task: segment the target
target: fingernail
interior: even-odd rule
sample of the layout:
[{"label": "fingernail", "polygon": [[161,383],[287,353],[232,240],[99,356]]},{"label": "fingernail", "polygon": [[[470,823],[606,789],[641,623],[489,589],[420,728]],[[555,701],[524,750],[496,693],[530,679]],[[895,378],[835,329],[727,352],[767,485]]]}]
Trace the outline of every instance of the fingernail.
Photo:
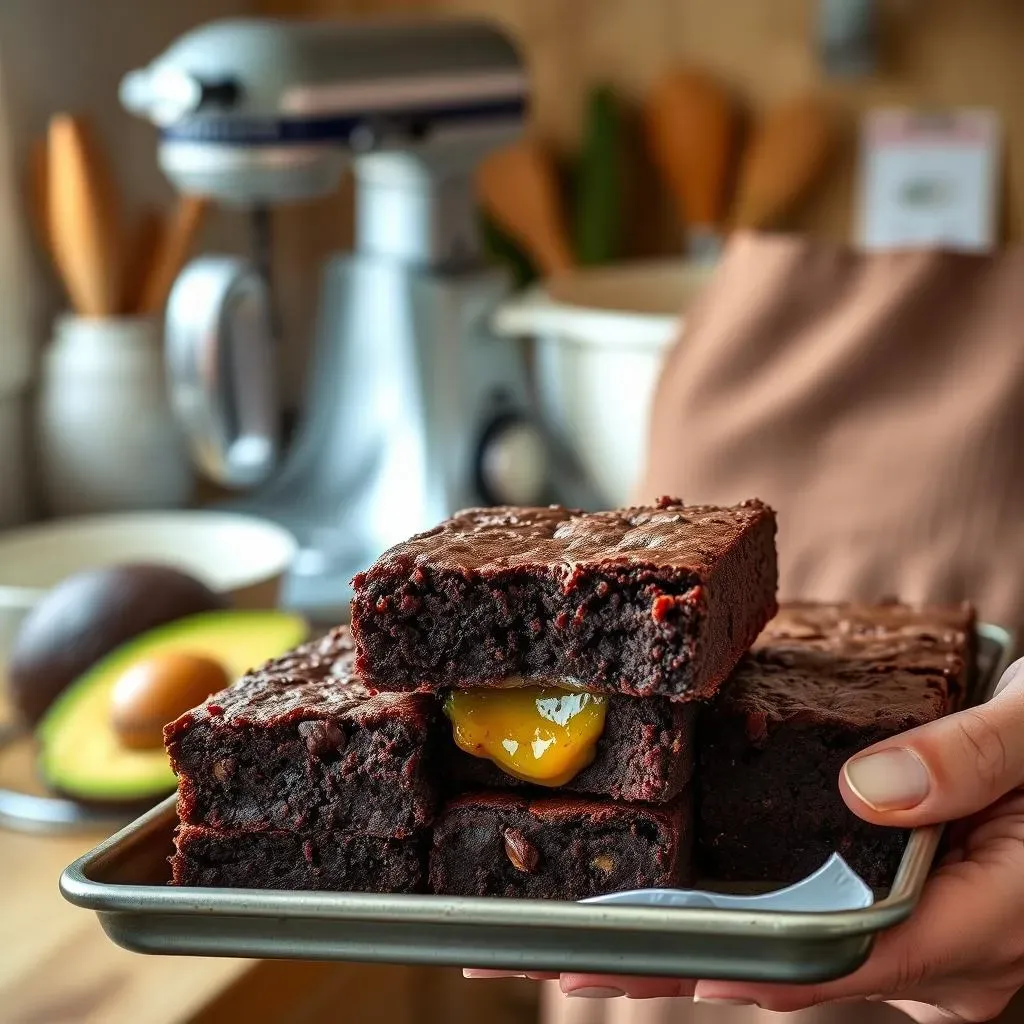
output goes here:
[{"label": "fingernail", "polygon": [[1024,659],[1020,659],[1010,665],[1002,675],[993,692],[993,696],[997,695],[1010,685],[1019,679],[1024,669]]},{"label": "fingernail", "polygon": [[463,969],[463,977],[469,979],[486,979],[509,978],[526,978],[525,974],[497,970],[479,969]]},{"label": "fingernail", "polygon": [[623,990],[613,987],[604,987],[592,986],[575,989],[565,993],[569,997],[592,998],[617,998],[626,995]]},{"label": "fingernail", "polygon": [[929,792],[930,780],[925,764],[908,748],[891,748],[875,753],[856,757],[846,763],[844,770],[846,781],[855,794],[873,809],[881,811],[913,808],[925,799]]},{"label": "fingernail", "polygon": [[714,997],[701,996],[695,994],[693,998],[694,1002],[708,1005],[733,1006],[758,1006],[753,1000],[741,998]]}]

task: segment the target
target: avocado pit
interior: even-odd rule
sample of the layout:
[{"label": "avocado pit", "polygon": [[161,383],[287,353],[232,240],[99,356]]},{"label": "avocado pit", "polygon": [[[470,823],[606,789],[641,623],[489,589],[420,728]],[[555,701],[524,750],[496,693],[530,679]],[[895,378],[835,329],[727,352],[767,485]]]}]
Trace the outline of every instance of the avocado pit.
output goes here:
[{"label": "avocado pit", "polygon": [[230,684],[230,678],[223,665],[209,657],[184,651],[164,651],[134,663],[116,680],[111,691],[111,724],[119,742],[128,749],[152,749],[161,747],[163,726]]}]

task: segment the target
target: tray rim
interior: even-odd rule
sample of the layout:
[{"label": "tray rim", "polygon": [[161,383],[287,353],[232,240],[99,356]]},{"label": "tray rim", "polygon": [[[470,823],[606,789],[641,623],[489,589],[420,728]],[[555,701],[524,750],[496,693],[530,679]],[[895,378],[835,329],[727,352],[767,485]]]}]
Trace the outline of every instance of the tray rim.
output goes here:
[{"label": "tray rim", "polygon": [[[793,912],[715,908],[640,907],[492,897],[455,897],[425,894],[385,894],[184,887],[114,883],[95,880],[105,863],[171,824],[178,795],[174,794],[75,860],[61,874],[59,888],[64,898],[74,905],[105,915],[126,916],[151,915],[182,917],[282,918],[356,922],[381,922],[399,925],[482,927],[534,927],[570,932],[580,928],[611,933],[632,932],[770,939],[838,941],[871,935],[899,924],[911,914],[927,879],[943,829],[940,824],[913,830],[889,894],[863,909],[823,912]],[[975,633],[1000,647],[981,696],[986,699],[1014,655],[1015,637],[1008,629],[980,622]]]},{"label": "tray rim", "polygon": [[865,909],[824,912],[794,912],[708,908],[639,907],[491,897],[454,897],[426,894],[387,894],[183,887],[110,883],[95,880],[89,875],[127,843],[143,842],[146,833],[161,830],[173,822],[176,799],[173,795],[72,863],[61,875],[60,891],[71,904],[102,913],[127,912],[172,914],[219,913],[235,917],[287,917],[372,921],[385,916],[394,923],[450,924],[455,916],[461,924],[499,926],[510,923],[510,918],[528,912],[536,925],[550,928],[689,932],[713,930],[718,935],[785,932],[789,938],[854,937],[895,925],[911,911],[923,881],[921,862],[929,864],[941,831],[940,825],[914,830],[890,894]]}]

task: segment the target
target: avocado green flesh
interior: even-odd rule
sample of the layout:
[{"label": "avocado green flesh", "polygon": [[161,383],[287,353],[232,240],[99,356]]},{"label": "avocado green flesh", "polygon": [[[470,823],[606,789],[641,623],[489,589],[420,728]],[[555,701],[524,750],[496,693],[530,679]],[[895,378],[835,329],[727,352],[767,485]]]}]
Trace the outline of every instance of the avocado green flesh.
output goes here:
[{"label": "avocado green flesh", "polygon": [[122,645],[87,671],[60,696],[41,722],[37,734],[41,747],[40,769],[48,784],[71,796],[93,801],[127,801],[159,796],[174,790],[176,783],[165,749],[139,750],[122,747],[111,725],[111,694],[118,679],[134,662],[166,652],[185,652],[212,658],[223,665],[232,679],[301,643],[308,636],[305,622],[299,617],[273,611],[221,611],[192,615],[155,629]]}]

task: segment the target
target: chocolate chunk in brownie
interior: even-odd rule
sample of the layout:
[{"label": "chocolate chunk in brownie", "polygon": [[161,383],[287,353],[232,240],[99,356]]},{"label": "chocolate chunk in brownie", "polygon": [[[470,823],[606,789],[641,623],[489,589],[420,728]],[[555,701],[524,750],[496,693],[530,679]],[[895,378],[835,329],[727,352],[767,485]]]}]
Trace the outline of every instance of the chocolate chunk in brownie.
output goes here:
[{"label": "chocolate chunk in brownie", "polygon": [[388,551],[354,580],[353,629],[358,649],[357,670],[369,684],[392,690],[496,686],[523,679],[604,692],[689,699],[710,697],[776,611],[775,513],[757,500],[733,507],[687,506],[668,498],[655,505],[589,514],[559,507],[471,509]]},{"label": "chocolate chunk in brownie", "polygon": [[[697,708],[695,703],[672,702],[659,698],[639,700],[615,695],[608,698],[604,728],[596,747],[594,760],[567,783],[556,788],[561,791],[599,795],[627,802],[665,803],[672,801],[690,781],[694,769],[695,751],[693,734]],[[449,729],[442,751],[443,776],[461,791],[468,789],[520,788],[529,784],[507,774],[492,761],[469,754],[457,746]]]},{"label": "chocolate chunk in brownie", "polygon": [[179,783],[178,812],[183,822],[223,829],[359,830],[380,837],[408,837],[432,821],[436,805],[434,754],[441,724],[438,701],[428,694],[374,694],[353,675],[353,645],[345,627],[269,663],[166,727],[165,740]]},{"label": "chocolate chunk in brownie", "polygon": [[[819,867],[832,852],[839,852],[868,883],[880,887],[891,885],[908,833],[865,823],[846,809],[837,782],[843,763],[860,750],[890,736],[937,719],[955,708],[967,658],[967,635],[955,627],[941,634],[948,649],[928,654],[921,638],[947,613],[928,609],[859,608],[855,611],[803,605],[798,610],[784,606],[780,622],[769,627],[712,703],[701,709],[698,725],[698,848],[701,874],[716,880],[791,883]],[[817,626],[801,634],[798,621],[811,621]]]},{"label": "chocolate chunk in brownie", "polygon": [[225,832],[198,826],[180,825],[175,836],[176,853],[170,858],[173,885],[190,886],[269,889],[415,893],[425,889],[425,844],[423,840],[383,839],[353,832],[316,832],[304,835],[285,831],[254,832],[244,831]]},{"label": "chocolate chunk in brownie", "polygon": [[638,888],[676,886],[688,883],[690,867],[690,812],[688,789],[672,806],[657,807],[575,797],[528,798],[510,794],[483,793],[462,795],[445,806],[435,827],[430,863],[430,886],[433,892],[457,895],[577,900],[612,892]]}]

